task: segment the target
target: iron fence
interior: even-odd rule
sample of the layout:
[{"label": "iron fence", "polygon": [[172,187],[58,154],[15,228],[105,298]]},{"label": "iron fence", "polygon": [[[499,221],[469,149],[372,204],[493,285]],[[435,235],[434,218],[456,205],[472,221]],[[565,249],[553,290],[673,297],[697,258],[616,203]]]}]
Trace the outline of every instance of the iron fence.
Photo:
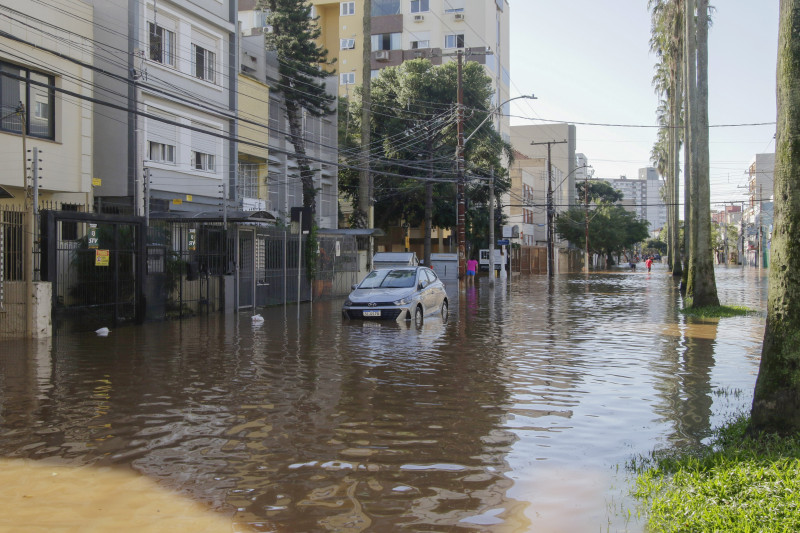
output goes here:
[{"label": "iron fence", "polygon": [[12,207],[3,207],[0,211],[0,338],[7,337],[18,337],[25,334],[27,318],[25,297],[25,286],[23,266],[23,243],[24,213],[21,209]]}]

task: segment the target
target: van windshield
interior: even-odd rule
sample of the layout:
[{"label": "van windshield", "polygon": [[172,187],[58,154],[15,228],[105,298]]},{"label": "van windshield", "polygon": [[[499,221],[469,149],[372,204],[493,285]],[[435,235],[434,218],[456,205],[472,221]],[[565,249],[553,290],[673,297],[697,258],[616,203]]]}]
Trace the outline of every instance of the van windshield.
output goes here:
[{"label": "van windshield", "polygon": [[404,269],[400,270],[383,270],[373,271],[363,280],[359,286],[360,289],[389,288],[409,288],[414,287],[416,276],[416,271],[412,269]]}]

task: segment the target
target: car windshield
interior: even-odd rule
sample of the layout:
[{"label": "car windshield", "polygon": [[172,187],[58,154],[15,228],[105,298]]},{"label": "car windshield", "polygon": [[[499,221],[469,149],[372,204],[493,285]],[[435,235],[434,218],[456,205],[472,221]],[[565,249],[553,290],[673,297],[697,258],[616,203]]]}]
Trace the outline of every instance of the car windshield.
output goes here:
[{"label": "car windshield", "polygon": [[385,270],[373,271],[363,280],[359,286],[362,289],[387,288],[409,288],[414,286],[416,275],[416,270],[404,269],[402,270]]}]

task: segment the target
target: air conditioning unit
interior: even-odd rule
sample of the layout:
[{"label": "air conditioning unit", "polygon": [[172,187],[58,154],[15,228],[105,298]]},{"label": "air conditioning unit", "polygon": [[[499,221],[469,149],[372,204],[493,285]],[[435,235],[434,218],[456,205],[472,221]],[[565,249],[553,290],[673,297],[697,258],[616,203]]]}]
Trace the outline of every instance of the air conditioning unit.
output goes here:
[{"label": "air conditioning unit", "polygon": [[390,60],[390,56],[389,51],[386,50],[376,51],[376,60],[381,61],[388,61]]},{"label": "air conditioning unit", "polygon": [[417,14],[419,15],[414,15],[414,22],[423,22],[424,20],[424,15],[421,15]]},{"label": "air conditioning unit", "polygon": [[455,21],[463,21],[464,19],[464,14],[462,13],[455,13],[453,18],[454,18]]}]

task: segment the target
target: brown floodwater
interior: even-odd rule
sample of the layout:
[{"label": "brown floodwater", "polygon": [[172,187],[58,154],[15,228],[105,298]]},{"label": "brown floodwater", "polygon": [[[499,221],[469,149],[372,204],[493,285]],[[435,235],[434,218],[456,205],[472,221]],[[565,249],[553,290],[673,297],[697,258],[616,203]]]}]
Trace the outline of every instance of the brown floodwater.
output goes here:
[{"label": "brown floodwater", "polygon": [[254,327],[248,314],[209,316],[114,329],[106,338],[89,333],[66,333],[42,343],[2,342],[0,348],[0,531],[192,531],[359,532],[363,531],[506,532],[643,531],[630,491],[629,461],[657,449],[701,443],[729,416],[749,406],[758,368],[766,302],[766,274],[756,269],[716,269],[720,301],[761,311],[749,316],[702,321],[682,317],[678,287],[660,264],[651,273],[618,271],[559,277],[524,277],[498,281],[493,289],[484,277],[473,287],[450,287],[451,315],[447,322],[429,317],[422,326],[341,320],[341,300],[259,310],[266,322]]}]

